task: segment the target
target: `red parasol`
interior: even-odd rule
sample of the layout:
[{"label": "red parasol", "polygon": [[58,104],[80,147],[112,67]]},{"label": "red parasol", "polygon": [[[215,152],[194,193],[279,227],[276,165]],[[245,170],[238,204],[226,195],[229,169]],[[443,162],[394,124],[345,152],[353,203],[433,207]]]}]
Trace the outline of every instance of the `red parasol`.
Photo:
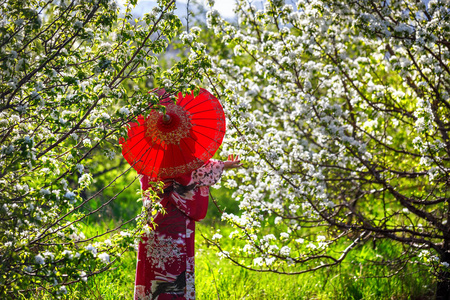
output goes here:
[{"label": "red parasol", "polygon": [[123,155],[130,165],[140,174],[148,175],[152,178],[174,178],[197,169],[210,159],[221,145],[226,128],[225,118],[222,106],[216,97],[204,89],[200,89],[199,96],[194,96],[193,92],[183,97],[180,92],[175,105],[168,97],[159,102],[166,107],[166,115],[153,109],[145,120],[141,115],[137,119],[138,123],[130,123],[128,130],[128,139],[120,139]]}]

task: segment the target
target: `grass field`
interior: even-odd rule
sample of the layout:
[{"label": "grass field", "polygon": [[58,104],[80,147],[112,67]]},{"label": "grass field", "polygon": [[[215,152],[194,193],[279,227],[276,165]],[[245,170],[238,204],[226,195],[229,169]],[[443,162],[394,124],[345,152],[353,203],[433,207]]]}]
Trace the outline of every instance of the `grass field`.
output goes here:
[{"label": "grass field", "polygon": [[[370,245],[363,246],[349,256],[347,261],[337,268],[321,270],[317,272],[298,275],[282,275],[249,271],[234,265],[230,261],[218,258],[216,249],[208,245],[199,233],[209,232],[210,224],[199,223],[197,227],[196,244],[196,283],[197,299],[328,299],[433,299],[434,284],[427,271],[416,267],[409,266],[406,271],[398,276],[387,278],[375,278],[388,273],[387,268],[372,266],[365,264],[366,257],[375,256],[375,252]],[[70,299],[132,299],[136,256],[135,252],[128,252],[123,256],[122,261],[112,269],[97,276],[89,278],[87,284],[78,284],[70,287]],[[384,242],[377,251],[391,251],[390,247],[396,247],[390,242]]]},{"label": "grass field", "polygon": [[[211,235],[211,228],[220,228],[224,236],[232,230],[228,225],[220,222],[220,214],[215,206],[211,203],[207,217],[201,222],[197,223],[196,240],[196,287],[197,299],[216,299],[220,300],[237,299],[338,299],[403,299],[418,300],[433,299],[433,294],[435,283],[427,270],[413,264],[407,266],[404,272],[396,276],[388,278],[383,277],[391,271],[386,267],[373,265],[366,263],[378,254],[388,258],[391,253],[399,250],[401,246],[390,241],[379,241],[374,248],[372,243],[360,246],[350,253],[344,262],[339,267],[298,275],[282,275],[250,271],[234,265],[226,259],[219,259],[216,249],[208,244],[201,234]],[[133,299],[133,293],[136,262],[136,252],[128,252],[123,255],[120,263],[116,263],[110,270],[88,279],[87,283],[79,283],[68,287],[68,293],[65,299]],[[87,236],[95,235],[96,231],[101,232],[113,226],[115,216],[111,218],[102,217],[103,223],[98,219],[86,224],[83,230]],[[223,208],[227,206],[227,211],[236,211],[236,204],[231,198],[230,193],[226,190],[214,191]],[[43,300],[50,299],[43,295],[36,295],[35,299]],[[114,215],[120,215],[120,206]],[[135,213],[131,210],[129,214]]]}]

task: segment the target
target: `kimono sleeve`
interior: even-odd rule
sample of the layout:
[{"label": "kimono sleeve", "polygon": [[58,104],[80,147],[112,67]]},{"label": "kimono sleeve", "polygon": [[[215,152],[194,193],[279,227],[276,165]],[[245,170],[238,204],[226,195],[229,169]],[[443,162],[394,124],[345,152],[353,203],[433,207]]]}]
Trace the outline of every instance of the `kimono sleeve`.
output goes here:
[{"label": "kimono sleeve", "polygon": [[141,188],[144,192],[145,191],[149,188],[149,183],[148,185],[149,179],[147,175],[140,175],[139,177],[141,185]]},{"label": "kimono sleeve", "polygon": [[209,187],[217,182],[220,178],[223,172],[224,164],[222,161],[210,161],[191,173],[190,176],[190,181],[189,185],[195,185],[194,189],[191,190],[184,193],[173,193],[171,199],[178,208],[190,218],[196,221],[203,219],[206,215],[208,207],[209,193]]},{"label": "kimono sleeve", "polygon": [[213,185],[218,182],[222,174],[224,167],[224,162],[220,161],[210,160],[206,164],[192,172],[192,181],[196,186],[200,187],[204,186],[209,186]]}]

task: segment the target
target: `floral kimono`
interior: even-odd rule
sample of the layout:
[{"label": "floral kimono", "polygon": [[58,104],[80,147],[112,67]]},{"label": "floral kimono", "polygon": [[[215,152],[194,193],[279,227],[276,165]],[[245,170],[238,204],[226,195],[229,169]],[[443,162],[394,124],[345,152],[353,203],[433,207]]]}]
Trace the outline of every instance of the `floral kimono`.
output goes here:
[{"label": "floral kimono", "polygon": [[[135,300],[191,299],[195,299],[194,274],[194,245],[195,221],[199,221],[206,216],[209,197],[209,187],[218,181],[223,171],[224,162],[211,160],[198,169],[187,175],[169,180],[165,180],[164,194],[160,196],[160,202],[165,210],[165,214],[158,212],[154,220],[157,225],[150,233],[143,236],[138,249],[135,289]],[[149,177],[144,175],[141,179],[141,186],[144,191],[149,188]]]}]

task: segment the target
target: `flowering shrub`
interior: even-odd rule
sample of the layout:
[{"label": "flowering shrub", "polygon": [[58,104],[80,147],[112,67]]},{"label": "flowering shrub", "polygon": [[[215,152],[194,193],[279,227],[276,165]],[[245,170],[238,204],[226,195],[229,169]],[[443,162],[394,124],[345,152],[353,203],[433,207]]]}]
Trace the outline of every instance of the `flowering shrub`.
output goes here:
[{"label": "flowering shrub", "polygon": [[[237,229],[228,237],[214,238],[213,242],[222,250],[222,255],[247,268],[282,273],[300,273],[340,264],[358,244],[381,239],[389,239],[403,244],[404,251],[390,261],[393,274],[409,263],[425,263],[441,281],[437,288],[450,291],[450,278],[445,267],[450,261],[449,211],[450,111],[450,9],[448,1],[301,1],[294,5],[284,5],[284,1],[268,0],[261,9],[240,0],[236,9],[238,24],[228,23],[214,10],[208,12],[207,23],[217,38],[210,38],[208,45],[201,44],[201,34],[193,30],[182,39],[192,47],[191,56],[200,55],[205,47],[209,50],[210,68],[204,68],[205,81],[224,101],[229,120],[229,127],[222,151],[224,155],[238,153],[249,167],[228,174],[224,184],[235,189],[234,196],[239,204],[240,214],[225,213],[222,217]],[[232,238],[239,247],[227,249],[221,241]],[[418,254],[426,249],[435,259],[422,260]]]},{"label": "flowering shrub", "polygon": [[[138,20],[134,20],[130,10],[136,2],[131,0],[120,17],[116,2],[108,0],[60,0],[56,1],[4,1],[0,7],[0,237],[0,298],[15,298],[21,295],[26,298],[36,290],[47,291],[55,296],[67,293],[66,285],[79,281],[86,281],[90,276],[108,269],[133,243],[140,226],[135,230],[117,232],[104,241],[97,238],[110,232],[87,238],[79,227],[80,222],[112,202],[117,195],[101,203],[101,207],[90,211],[88,203],[117,182],[119,176],[99,190],[86,193],[95,180],[92,162],[102,154],[113,159],[117,151],[119,137],[125,135],[125,124],[140,114],[146,114],[157,98],[137,85],[154,80],[169,91],[187,87],[199,76],[191,71],[195,69],[187,60],[179,61],[172,71],[162,72],[158,65],[158,56],[166,50],[169,42],[177,33],[182,23],[173,13],[176,1],[158,0],[158,6]],[[175,70],[183,68],[182,74]]]}]

